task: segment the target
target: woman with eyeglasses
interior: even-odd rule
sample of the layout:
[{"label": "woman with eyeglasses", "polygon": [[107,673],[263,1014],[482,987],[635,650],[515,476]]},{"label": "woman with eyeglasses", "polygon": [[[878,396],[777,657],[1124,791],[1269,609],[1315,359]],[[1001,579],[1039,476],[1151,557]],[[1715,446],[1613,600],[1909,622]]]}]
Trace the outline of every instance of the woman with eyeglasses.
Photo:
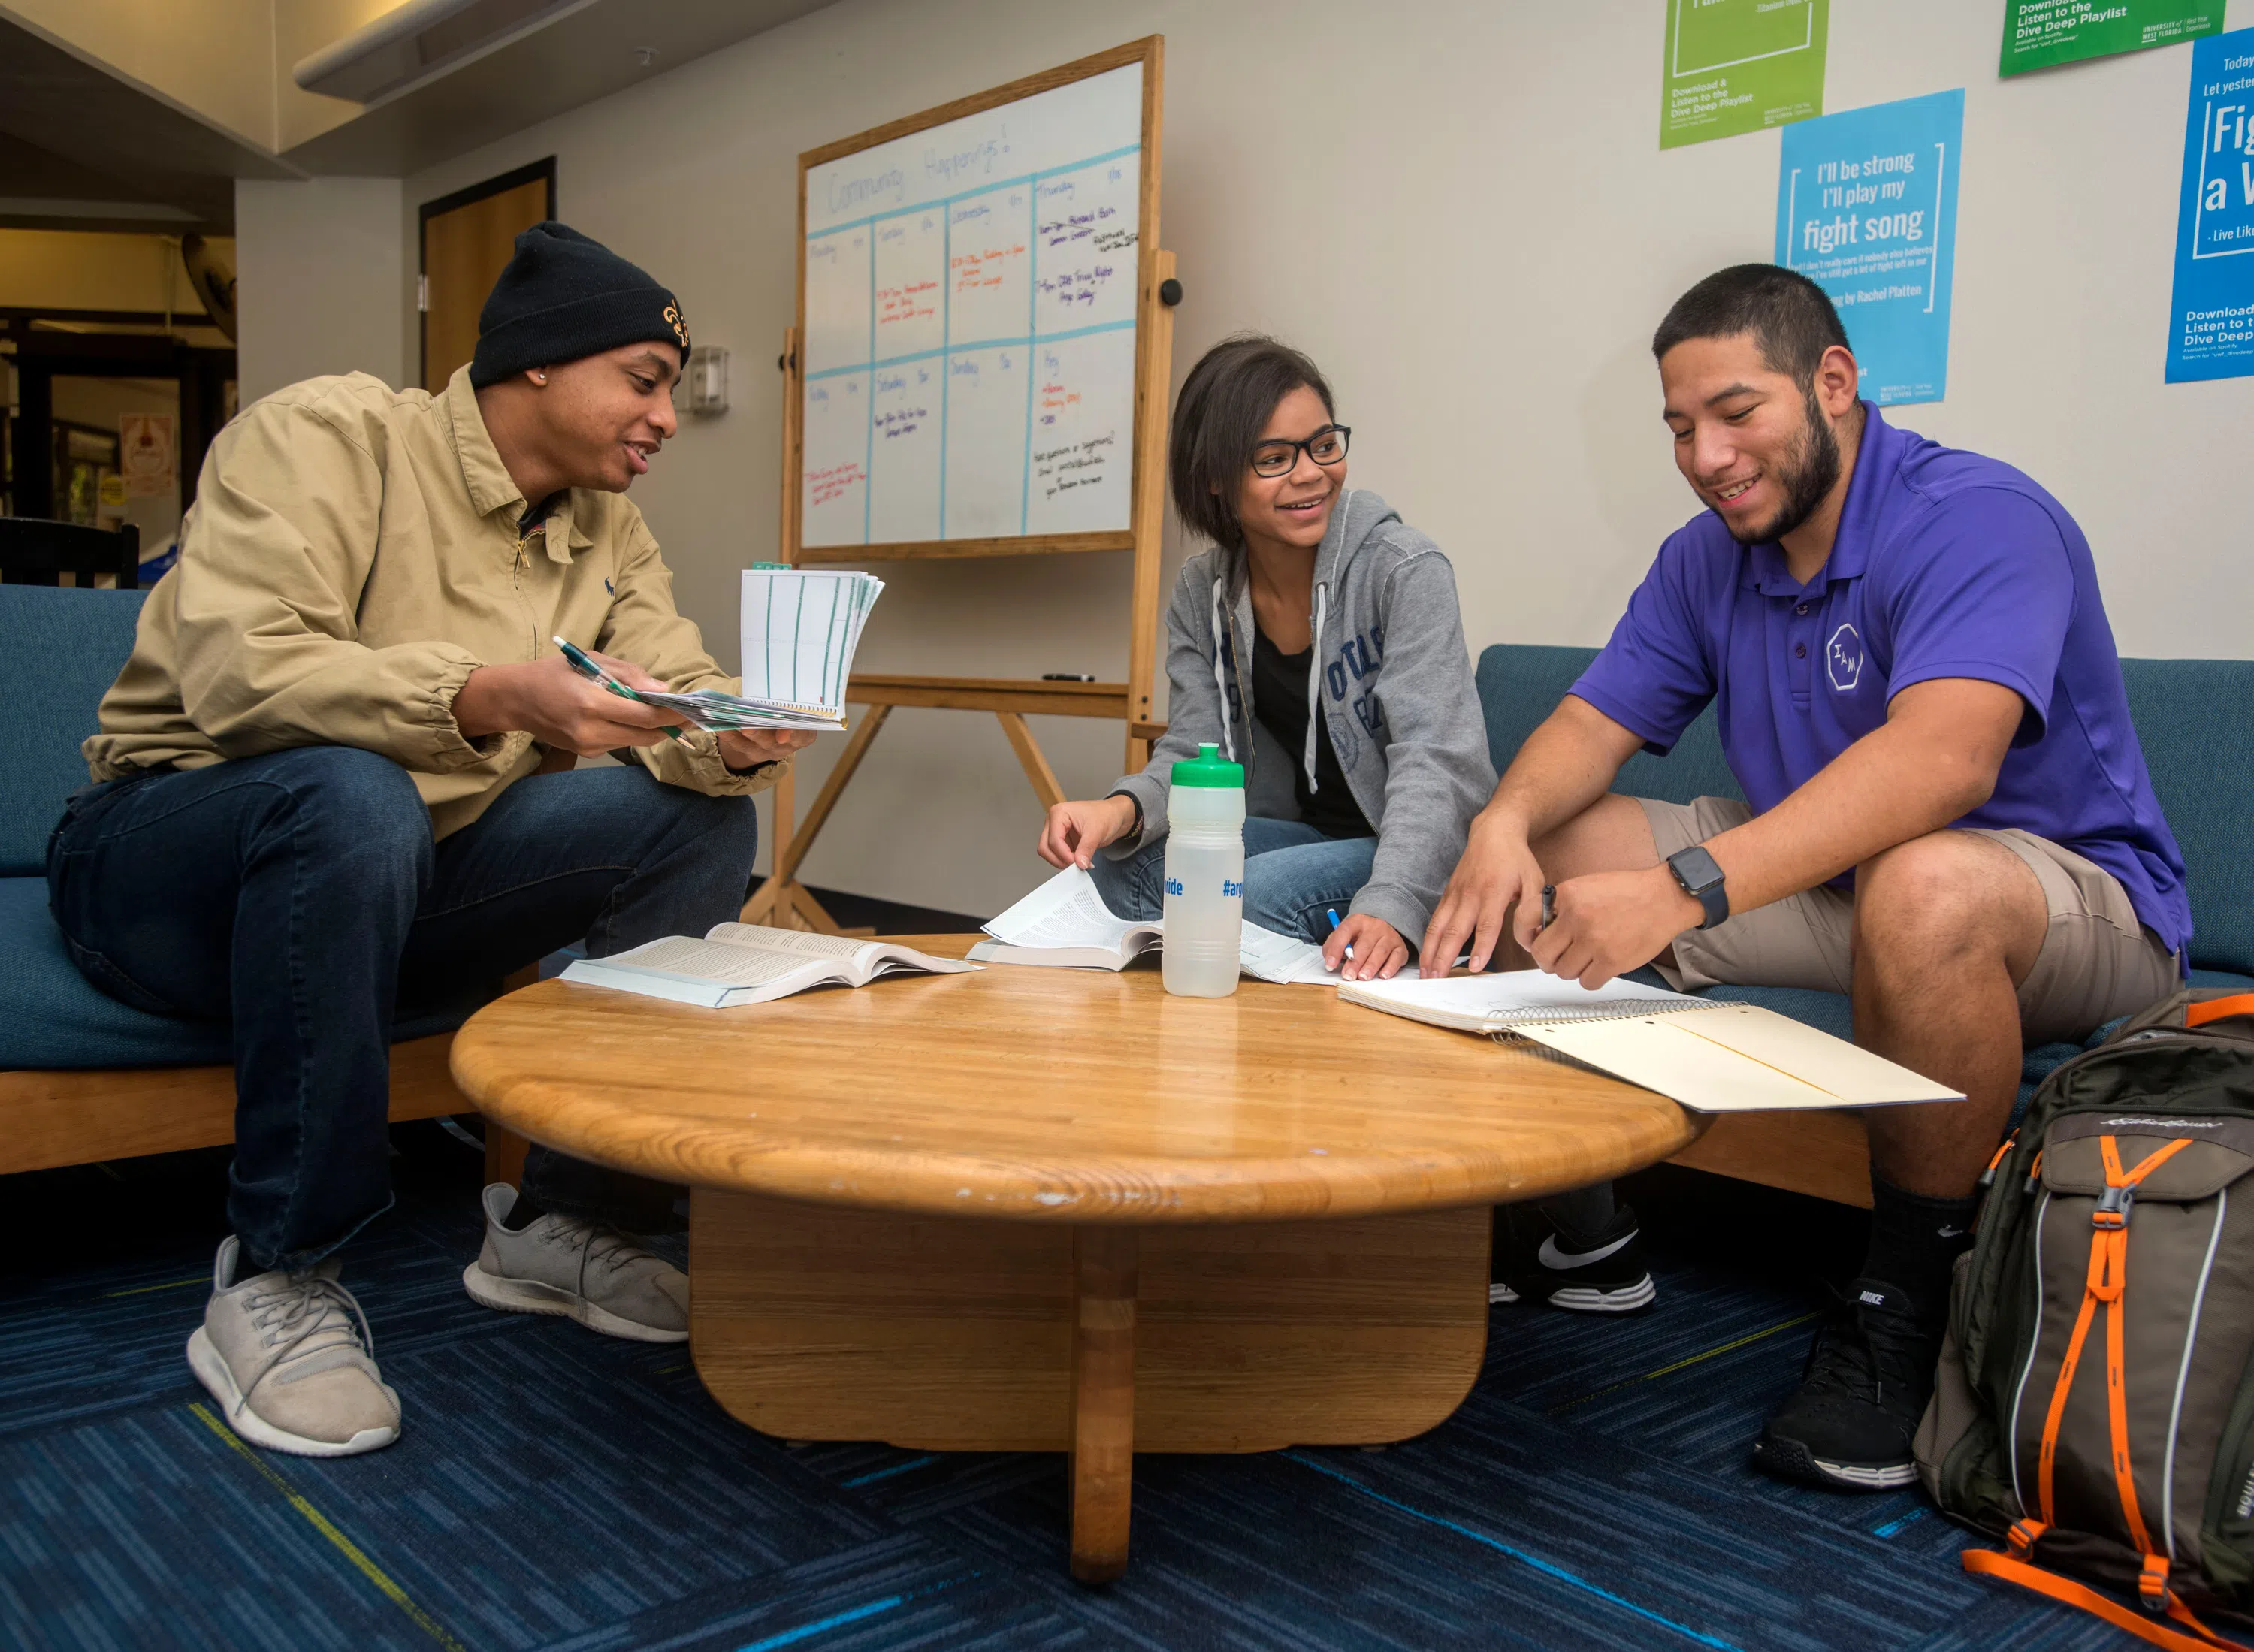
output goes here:
[{"label": "woman with eyeglasses", "polygon": [[1184,525],[1213,543],[1183,566],[1168,611],[1169,725],[1146,767],[1096,800],[1060,802],[1049,810],[1038,849],[1051,864],[1090,870],[1108,906],[1122,918],[1159,916],[1170,769],[1208,742],[1247,767],[1244,916],[1256,925],[1323,945],[1327,963],[1348,979],[1391,977],[1408,960],[1463,848],[1468,822],[1495,785],[1448,561],[1373,492],[1346,487],[1348,428],[1336,421],[1330,388],[1306,355],[1267,337],[1237,336],[1213,348],[1191,370],[1175,408],[1169,455],[1172,498]]}]

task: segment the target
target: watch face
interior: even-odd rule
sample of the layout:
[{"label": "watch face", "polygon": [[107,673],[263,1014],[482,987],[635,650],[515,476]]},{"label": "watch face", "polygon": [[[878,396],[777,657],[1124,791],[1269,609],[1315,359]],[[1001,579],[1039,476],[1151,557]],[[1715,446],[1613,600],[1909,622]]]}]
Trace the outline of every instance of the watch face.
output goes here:
[{"label": "watch face", "polygon": [[1723,883],[1723,874],[1718,864],[1703,846],[1693,846],[1670,858],[1669,865],[1686,892],[1697,896]]}]

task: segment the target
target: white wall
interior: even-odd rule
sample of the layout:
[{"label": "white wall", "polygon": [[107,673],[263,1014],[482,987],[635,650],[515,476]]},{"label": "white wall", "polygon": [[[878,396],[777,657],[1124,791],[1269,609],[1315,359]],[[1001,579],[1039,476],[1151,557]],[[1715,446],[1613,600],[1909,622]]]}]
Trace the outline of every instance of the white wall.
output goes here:
[{"label": "white wall", "polygon": [[[1167,36],[1163,240],[1181,259],[1174,380],[1212,340],[1241,327],[1270,328],[1308,349],[1332,376],[1357,438],[1352,469],[1452,553],[1472,641],[1600,642],[1660,539],[1696,508],[1670,465],[1646,340],[1670,300],[1716,266],[1770,256],[1779,136],[1757,134],[1661,153],[1656,137],[1661,9],[1653,0],[1586,0],[1575,4],[1306,0],[1286,9],[1154,0],[1069,8],[1028,0],[850,0],[406,182],[396,221],[400,247],[411,249],[416,204],[552,151],[563,214],[676,288],[699,339],[736,350],[735,410],[687,430],[636,490],[718,655],[732,657],[734,570],[774,548],[780,405],[767,363],[793,310],[795,157],[799,150],[1148,32]],[[2002,0],[1834,0],[1827,106],[1837,110],[1963,85],[1968,91],[1950,400],[1900,412],[1910,427],[2022,465],[2075,509],[2092,538],[2124,653],[2241,656],[2254,577],[2246,510],[2254,380],[2167,388],[2161,381],[2189,51],[2173,47],[1999,82]],[[992,721],[964,713],[896,712],[806,870],[810,882],[977,913],[995,911],[1043,872],[1030,849],[1039,812]],[[1065,668],[1124,676],[1124,556],[886,567],[892,585],[864,645],[868,668],[1010,676]],[[1069,791],[1093,793],[1116,774],[1117,727],[1047,722],[1039,730]],[[245,228],[246,329],[256,307]],[[2232,0],[2230,23],[2254,24],[2254,0]],[[836,743],[802,772],[817,780]]]},{"label": "white wall", "polygon": [[402,293],[412,291],[407,272],[414,267],[411,243],[402,242],[397,228],[403,186],[397,178],[329,178],[301,182],[239,179],[235,185],[239,384],[242,405],[303,378],[358,370],[371,373],[397,388],[409,382],[408,321],[402,309]]}]

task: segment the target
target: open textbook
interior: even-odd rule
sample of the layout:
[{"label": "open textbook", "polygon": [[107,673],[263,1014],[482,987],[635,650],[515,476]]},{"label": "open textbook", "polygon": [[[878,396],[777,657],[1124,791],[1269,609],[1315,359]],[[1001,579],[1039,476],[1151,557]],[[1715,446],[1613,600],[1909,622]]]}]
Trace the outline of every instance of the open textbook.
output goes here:
[{"label": "open textbook", "polygon": [[577,960],[563,972],[563,979],[710,1007],[730,1007],[777,999],[815,986],[832,984],[859,987],[885,974],[900,971],[956,973],[976,970],[975,964],[934,956],[898,944],[725,921],[713,927],[704,938],[669,936],[600,960]]},{"label": "open textbook", "polygon": [[1592,990],[1536,970],[1409,983],[1396,981],[1343,984],[1339,996],[1355,1004],[1443,1026],[1532,1042],[1705,1112],[1838,1108],[1964,1099],[1963,1096],[1849,1043],[1763,1007],[1681,995],[1617,979]]},{"label": "open textbook", "polygon": [[[1071,866],[1054,876],[984,927],[990,940],[976,942],[967,956],[978,962],[1119,971],[1143,952],[1163,945],[1163,920],[1132,921],[1117,917],[1106,906],[1089,873]],[[1325,967],[1320,947],[1245,922],[1242,926],[1240,970],[1270,983],[1337,985],[1340,976]],[[1415,978],[1414,966],[1407,966],[1396,978]]]}]

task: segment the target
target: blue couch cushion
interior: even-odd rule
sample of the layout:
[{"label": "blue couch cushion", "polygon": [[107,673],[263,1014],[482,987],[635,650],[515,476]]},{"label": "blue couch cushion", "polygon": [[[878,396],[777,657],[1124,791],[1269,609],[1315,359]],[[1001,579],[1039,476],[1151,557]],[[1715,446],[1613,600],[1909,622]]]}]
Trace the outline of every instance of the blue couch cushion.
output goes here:
[{"label": "blue couch cushion", "polygon": [[2238,975],[2254,973],[2254,662],[2126,659],[2121,662],[2132,713],[2158,799],[2185,858],[2194,916],[2190,955],[2194,966]]},{"label": "blue couch cushion", "polygon": [[80,745],[97,730],[97,705],[130,654],[144,593],[0,584],[0,657],[8,661],[15,685],[4,724],[9,781],[0,791],[0,878],[43,873],[46,840],[69,794],[89,781]]},{"label": "blue couch cushion", "polygon": [[[230,1030],[227,1024],[175,1019],[151,1015],[108,998],[84,979],[72,961],[48,909],[45,877],[0,877],[0,1070],[39,1068],[88,1069],[232,1063]],[[466,1004],[400,1021],[393,1036],[400,1041],[454,1029],[477,1006]]]},{"label": "blue couch cushion", "polygon": [[[1549,716],[1596,654],[1596,649],[1537,645],[1493,645],[1481,654],[1474,677],[1488,730],[1490,755],[1499,774],[1507,767],[1529,734]],[[1703,794],[1743,801],[1743,794],[1724,759],[1711,706],[1692,723],[1666,760],[1640,751],[1623,768],[1614,789],[1627,794],[1686,803]]]}]

